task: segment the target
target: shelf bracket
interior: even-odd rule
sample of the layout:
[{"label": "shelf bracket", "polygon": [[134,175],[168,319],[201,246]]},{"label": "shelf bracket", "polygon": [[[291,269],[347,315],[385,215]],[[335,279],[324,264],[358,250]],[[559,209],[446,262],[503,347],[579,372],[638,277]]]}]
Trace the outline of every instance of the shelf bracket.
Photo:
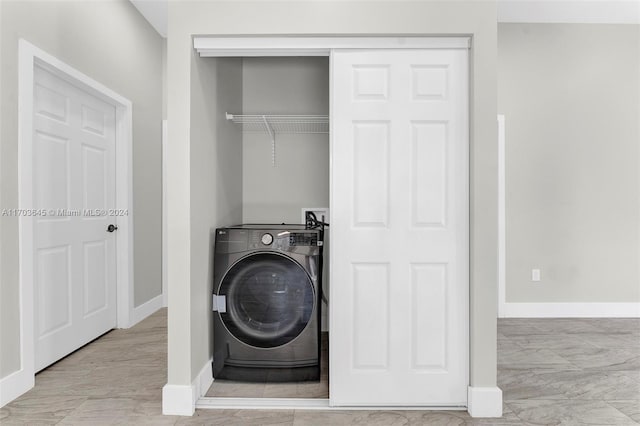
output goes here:
[{"label": "shelf bracket", "polygon": [[275,167],[276,156],[275,135],[275,134],[265,115],[263,115],[262,118],[266,129],[271,139],[272,149],[272,166]]}]

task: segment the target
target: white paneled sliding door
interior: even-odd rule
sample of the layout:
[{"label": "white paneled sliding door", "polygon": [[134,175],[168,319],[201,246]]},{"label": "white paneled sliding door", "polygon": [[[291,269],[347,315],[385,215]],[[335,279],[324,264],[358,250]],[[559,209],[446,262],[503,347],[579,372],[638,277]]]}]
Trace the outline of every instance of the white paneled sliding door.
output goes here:
[{"label": "white paneled sliding door", "polygon": [[468,51],[464,49],[426,49],[422,50],[379,50],[361,51],[337,50],[332,53],[332,254],[330,396],[332,405],[377,405],[466,406],[468,378],[468,255],[469,251],[468,124]]}]

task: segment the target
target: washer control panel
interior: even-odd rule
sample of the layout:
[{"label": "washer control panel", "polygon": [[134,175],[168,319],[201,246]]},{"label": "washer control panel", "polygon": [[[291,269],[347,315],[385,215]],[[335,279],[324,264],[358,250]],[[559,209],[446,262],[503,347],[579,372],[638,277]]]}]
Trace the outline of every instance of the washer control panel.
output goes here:
[{"label": "washer control panel", "polygon": [[319,245],[318,237],[317,233],[291,232],[289,235],[289,246],[317,246],[321,245],[321,241]]}]

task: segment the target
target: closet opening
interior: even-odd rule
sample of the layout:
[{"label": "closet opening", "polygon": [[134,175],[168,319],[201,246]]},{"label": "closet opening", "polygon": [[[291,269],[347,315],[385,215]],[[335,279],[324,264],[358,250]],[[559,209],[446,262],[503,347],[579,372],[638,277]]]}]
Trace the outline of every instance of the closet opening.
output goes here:
[{"label": "closet opening", "polygon": [[[329,230],[318,222],[330,224],[329,82],[329,58],[325,56],[281,57],[195,57],[197,73],[208,73],[216,87],[208,89],[201,78],[206,103],[213,105],[214,117],[208,117],[217,126],[215,146],[222,174],[213,173],[216,197],[241,197],[240,211],[231,211],[218,216],[216,236],[212,242],[213,270],[211,288],[213,304],[210,321],[213,382],[201,400],[228,398],[290,398],[327,400],[329,396],[328,330],[329,276]],[[308,212],[312,212],[317,220],[310,224]]]}]

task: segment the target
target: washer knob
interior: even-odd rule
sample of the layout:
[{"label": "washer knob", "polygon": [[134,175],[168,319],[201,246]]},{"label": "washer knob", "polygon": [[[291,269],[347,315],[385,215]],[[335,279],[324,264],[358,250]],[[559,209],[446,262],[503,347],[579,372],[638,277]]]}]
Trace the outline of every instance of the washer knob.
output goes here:
[{"label": "washer knob", "polygon": [[261,238],[261,242],[265,245],[271,245],[273,241],[273,237],[271,234],[267,233],[264,233]]}]

